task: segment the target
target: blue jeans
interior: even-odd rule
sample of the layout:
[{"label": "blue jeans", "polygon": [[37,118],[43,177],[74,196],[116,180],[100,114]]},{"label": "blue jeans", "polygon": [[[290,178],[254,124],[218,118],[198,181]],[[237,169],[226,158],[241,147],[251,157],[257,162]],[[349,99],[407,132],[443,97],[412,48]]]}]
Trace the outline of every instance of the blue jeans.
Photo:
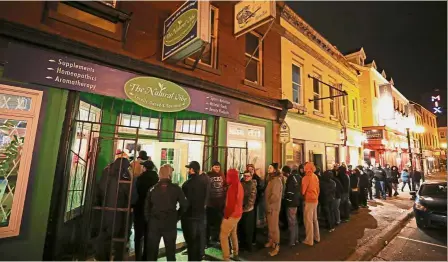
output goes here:
[{"label": "blue jeans", "polygon": [[347,220],[350,218],[351,206],[350,208],[349,194],[347,193],[343,193],[341,194],[340,207],[340,213],[341,219]]},{"label": "blue jeans", "polygon": [[379,181],[380,185],[380,191],[382,195],[382,197],[385,201],[386,197],[385,190],[385,181]]},{"label": "blue jeans", "polygon": [[340,210],[339,210],[341,199],[334,199],[332,205],[333,203],[333,214],[334,220],[336,224],[340,224],[341,220]]},{"label": "blue jeans", "polygon": [[192,219],[186,218],[182,219],[182,228],[185,240],[186,240],[188,252],[188,261],[201,261],[203,253],[205,246],[205,233],[206,229],[205,228],[205,216],[204,219]]}]

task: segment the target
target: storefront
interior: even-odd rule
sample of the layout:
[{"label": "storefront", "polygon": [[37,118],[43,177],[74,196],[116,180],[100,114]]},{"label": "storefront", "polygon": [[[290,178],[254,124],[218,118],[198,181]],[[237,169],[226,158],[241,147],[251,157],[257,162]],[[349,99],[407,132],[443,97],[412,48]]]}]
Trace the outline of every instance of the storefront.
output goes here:
[{"label": "storefront", "polygon": [[288,165],[297,165],[302,164],[308,161],[313,161],[315,165],[323,169],[331,169],[335,163],[341,163],[340,151],[342,147],[339,128],[328,125],[321,124],[294,113],[288,113],[285,120],[290,129],[290,134],[291,138],[289,142],[284,144],[284,163]]},{"label": "storefront", "polygon": [[[6,151],[14,149],[21,164],[10,170],[11,175],[0,177],[0,199],[4,208],[1,213],[0,237],[1,248],[33,245],[34,251],[20,260],[41,260],[45,242],[49,252],[45,257],[56,259],[88,259],[90,254],[89,221],[90,209],[95,206],[91,193],[104,168],[113,161],[117,152],[123,152],[131,159],[136,157],[141,150],[145,150],[157,167],[170,163],[174,169],[173,181],[181,184],[188,178],[184,165],[193,160],[200,162],[205,172],[209,170],[214,160],[222,161],[224,169],[235,168],[243,171],[247,163],[253,163],[263,176],[279,149],[277,134],[272,131],[279,126],[277,122],[279,109],[270,108],[179,84],[160,78],[145,76],[97,64],[84,59],[19,43],[6,41],[0,56],[4,65],[0,80],[0,125],[8,132],[2,132],[0,138],[0,161],[7,157]],[[19,231],[22,218],[30,231]],[[32,225],[27,217],[34,219]],[[19,235],[20,239],[10,238]],[[11,142],[16,136],[18,141]]]}]

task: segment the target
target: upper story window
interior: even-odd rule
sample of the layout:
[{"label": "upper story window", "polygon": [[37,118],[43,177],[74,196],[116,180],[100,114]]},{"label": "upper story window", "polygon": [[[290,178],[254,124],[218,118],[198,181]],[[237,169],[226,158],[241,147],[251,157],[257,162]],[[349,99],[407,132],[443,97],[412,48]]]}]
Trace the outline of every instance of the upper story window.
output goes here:
[{"label": "upper story window", "polygon": [[377,99],[378,95],[378,90],[377,85],[375,80],[374,83],[374,95]]},{"label": "upper story window", "polygon": [[443,131],[441,131],[440,134],[440,138],[446,138],[446,133]]},{"label": "upper story window", "polygon": [[354,124],[356,126],[358,126],[358,114],[357,110],[358,106],[357,105],[357,101],[356,99],[352,99],[353,114]]},{"label": "upper story window", "polygon": [[[337,95],[336,89],[330,88],[330,96],[329,100],[330,110],[330,116],[335,117],[336,115],[336,107],[335,98],[333,96]],[[335,87],[335,84],[331,82],[330,81],[330,86]]]},{"label": "upper story window", "polygon": [[314,102],[313,106],[314,110],[319,112],[323,112],[322,105],[322,100],[315,100],[321,98],[322,89],[321,87],[321,83],[319,82],[320,76],[316,75],[315,74],[315,78],[312,78],[313,84],[313,96]]},{"label": "upper story window", "polygon": [[199,62],[200,65],[202,65],[213,68],[217,68],[218,62],[217,64],[218,52],[218,29],[219,13],[219,9],[214,6],[210,5],[210,27],[209,25],[210,31],[210,43],[206,45],[206,46],[203,52],[197,52],[190,57],[195,60],[201,55]]},{"label": "upper story window", "polygon": [[[261,36],[254,32],[250,32],[245,35],[246,44],[245,49],[245,66],[249,62],[245,70],[245,79],[248,81],[257,85],[261,85],[262,79],[262,45]],[[252,55],[252,60],[251,58]]]},{"label": "upper story window", "polygon": [[302,104],[303,89],[302,88],[302,78],[301,76],[302,74],[300,65],[292,64],[292,82],[293,102],[298,104]]},{"label": "upper story window", "polygon": [[343,119],[347,121],[347,123],[350,122],[349,116],[348,113],[348,96],[343,96],[341,100],[341,110],[343,118]]}]

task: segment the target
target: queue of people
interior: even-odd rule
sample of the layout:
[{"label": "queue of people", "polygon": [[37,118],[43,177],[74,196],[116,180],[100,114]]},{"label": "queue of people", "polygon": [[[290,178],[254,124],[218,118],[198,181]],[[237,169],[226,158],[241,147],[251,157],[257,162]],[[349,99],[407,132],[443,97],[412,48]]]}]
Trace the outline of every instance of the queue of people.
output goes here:
[{"label": "queue of people", "polygon": [[[231,169],[224,173],[219,162],[214,162],[210,171],[206,173],[202,172],[199,162],[193,161],[185,166],[188,173],[188,179],[181,187],[171,181],[174,169],[169,165],[161,166],[159,172],[144,150],[140,151],[137,159],[131,162],[123,155],[117,156],[116,160],[104,170],[96,192],[98,201],[105,207],[115,207],[115,199],[119,208],[124,210],[130,197],[133,210],[132,219],[134,226],[135,260],[157,260],[160,240],[164,239],[167,261],[175,261],[177,224],[180,220],[187,247],[188,261],[201,261],[204,257],[206,248],[212,246],[221,246],[223,259],[238,258],[240,250],[252,252],[257,237],[257,220],[261,217],[266,218],[268,235],[265,247],[269,249],[269,256],[276,256],[280,251],[281,225],[288,229],[289,246],[293,247],[300,243],[299,234],[299,225],[303,223],[306,237],[301,243],[310,246],[320,242],[319,220],[324,223],[328,232],[333,232],[340,223],[349,222],[351,213],[361,208],[366,208],[368,199],[398,196],[398,183],[403,181],[402,192],[406,184],[410,190],[419,187],[422,176],[419,171],[403,169],[401,174],[396,166],[382,168],[378,163],[375,167],[369,166],[334,165],[333,169],[323,172],[310,161],[301,165],[279,167],[277,163],[270,164],[264,180],[254,165],[249,164],[241,175],[237,169]],[[114,260],[123,260],[124,242],[115,243],[112,249],[109,243],[111,239],[123,238],[127,220],[123,212],[116,212],[115,216],[108,210],[101,217],[102,221],[96,243],[96,258],[100,260],[109,260],[111,256],[110,250],[114,249]],[[132,196],[129,196],[129,183],[117,183],[121,181],[131,181],[133,175]]]}]

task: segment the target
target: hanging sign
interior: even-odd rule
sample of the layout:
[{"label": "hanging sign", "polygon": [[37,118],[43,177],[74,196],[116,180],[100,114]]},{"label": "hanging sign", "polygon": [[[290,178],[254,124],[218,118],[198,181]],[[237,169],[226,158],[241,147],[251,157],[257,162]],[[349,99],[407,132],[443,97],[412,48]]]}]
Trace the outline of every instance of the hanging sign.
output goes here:
[{"label": "hanging sign", "polygon": [[124,89],[127,97],[134,102],[146,108],[161,112],[176,112],[181,111],[189,107],[191,100],[189,95],[185,89],[176,84],[166,80],[152,77],[138,77],[128,80],[125,84]]},{"label": "hanging sign", "polygon": [[290,129],[286,121],[284,121],[281,126],[280,129],[280,142],[284,144],[289,143],[290,141]]},{"label": "hanging sign", "polygon": [[168,60],[173,61],[177,61],[185,58],[197,52],[206,44],[210,43],[210,3],[207,1],[202,1],[196,0],[194,1],[187,1],[170,16],[164,21],[164,33],[162,51],[162,61]]},{"label": "hanging sign", "polygon": [[275,19],[276,15],[276,3],[274,0],[268,1],[257,1],[254,0],[250,1],[242,1],[236,4],[234,8],[234,33],[236,37],[238,37],[262,25]]},{"label": "hanging sign", "polygon": [[431,96],[431,101],[433,104],[433,113],[436,114],[440,114],[442,113],[442,109],[440,105],[439,105],[441,98],[440,100],[440,95],[436,95],[438,96]]}]

